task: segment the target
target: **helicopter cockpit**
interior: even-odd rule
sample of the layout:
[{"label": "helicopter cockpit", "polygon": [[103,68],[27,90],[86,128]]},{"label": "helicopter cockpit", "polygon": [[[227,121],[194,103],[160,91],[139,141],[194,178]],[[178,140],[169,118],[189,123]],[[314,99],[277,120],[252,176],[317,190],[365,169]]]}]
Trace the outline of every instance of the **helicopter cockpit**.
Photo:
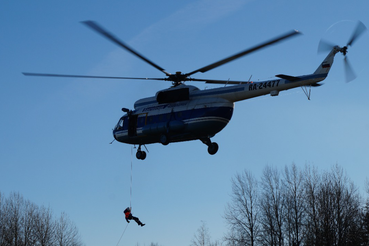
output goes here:
[{"label": "helicopter cockpit", "polygon": [[124,121],[125,117],[124,117],[120,118],[120,119],[114,129],[114,131],[118,130],[123,129],[124,124],[125,120]]}]

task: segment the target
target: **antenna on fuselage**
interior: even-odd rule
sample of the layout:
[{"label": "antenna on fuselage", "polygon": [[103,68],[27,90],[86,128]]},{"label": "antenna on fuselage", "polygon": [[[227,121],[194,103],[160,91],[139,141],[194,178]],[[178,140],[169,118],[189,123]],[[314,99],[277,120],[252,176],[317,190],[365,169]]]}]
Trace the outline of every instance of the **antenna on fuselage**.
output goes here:
[{"label": "antenna on fuselage", "polygon": [[230,80],[230,77],[225,84],[224,87],[226,87]]},{"label": "antenna on fuselage", "polygon": [[251,82],[252,84],[251,80],[252,76],[251,74],[248,81],[249,84]]}]

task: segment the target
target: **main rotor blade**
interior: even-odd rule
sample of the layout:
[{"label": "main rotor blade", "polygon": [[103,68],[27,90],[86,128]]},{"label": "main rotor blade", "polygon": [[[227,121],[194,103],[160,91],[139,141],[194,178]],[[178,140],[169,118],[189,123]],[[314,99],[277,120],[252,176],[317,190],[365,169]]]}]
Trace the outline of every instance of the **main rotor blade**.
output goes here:
[{"label": "main rotor blade", "polygon": [[104,36],[108,39],[117,44],[120,46],[133,54],[164,73],[168,76],[171,74],[167,72],[162,68],[148,59],[143,56],[131,48],[123,42],[121,41],[112,34],[107,31],[100,26],[96,23],[92,21],[85,21],[81,22],[83,23],[92,29]]},{"label": "main rotor blade", "polygon": [[123,77],[105,76],[98,76],[80,75],[73,75],[57,74],[39,73],[31,73],[23,72],[24,75],[27,76],[49,77],[56,77],[75,78],[80,78],[105,79],[127,79],[146,80],[167,80],[167,78],[148,78],[130,77]]},{"label": "main rotor blade", "polygon": [[352,36],[349,40],[347,44],[347,46],[352,46],[352,45],[362,33],[366,31],[367,28],[366,27],[361,21],[359,21],[354,32],[353,32]]},{"label": "main rotor blade", "polygon": [[250,81],[241,81],[225,80],[221,80],[205,79],[196,79],[192,78],[188,80],[192,81],[196,81],[203,82],[210,84],[242,84],[253,83]]},{"label": "main rotor blade", "polygon": [[190,76],[191,75],[198,72],[202,72],[203,73],[222,65],[229,62],[248,54],[255,51],[272,44],[276,43],[285,39],[301,33],[296,30],[293,30],[282,36],[278,37],[266,42],[254,47],[241,52],[229,57],[209,65],[199,69],[186,74],[186,76]]}]

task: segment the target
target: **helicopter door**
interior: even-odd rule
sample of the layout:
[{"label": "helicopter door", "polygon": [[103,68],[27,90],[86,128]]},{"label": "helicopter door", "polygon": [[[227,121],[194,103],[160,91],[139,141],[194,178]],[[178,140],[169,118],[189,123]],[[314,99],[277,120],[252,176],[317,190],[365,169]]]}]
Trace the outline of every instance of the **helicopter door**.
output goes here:
[{"label": "helicopter door", "polygon": [[128,130],[128,135],[129,137],[136,136],[137,136],[137,121],[138,115],[130,115],[128,119],[129,123]]}]

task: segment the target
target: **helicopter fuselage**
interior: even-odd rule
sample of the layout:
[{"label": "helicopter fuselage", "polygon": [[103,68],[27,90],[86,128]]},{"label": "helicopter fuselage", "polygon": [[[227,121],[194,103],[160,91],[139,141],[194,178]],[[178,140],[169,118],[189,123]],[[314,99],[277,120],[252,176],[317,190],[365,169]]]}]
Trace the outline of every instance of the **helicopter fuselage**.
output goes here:
[{"label": "helicopter fuselage", "polygon": [[166,96],[172,94],[178,94],[178,90],[188,90],[188,99],[185,95],[182,99],[178,96],[169,100],[160,100],[162,91],[157,93],[156,97],[151,97],[138,100],[135,104],[135,109],[122,116],[113,131],[114,137],[117,141],[130,144],[142,144],[159,143],[166,144],[170,142],[176,142],[200,139],[210,138],[220,131],[227,125],[231,118],[233,113],[234,103],[230,101],[217,97],[211,97],[195,96],[199,89],[193,86],[180,85],[179,88],[173,88],[165,90]]}]

